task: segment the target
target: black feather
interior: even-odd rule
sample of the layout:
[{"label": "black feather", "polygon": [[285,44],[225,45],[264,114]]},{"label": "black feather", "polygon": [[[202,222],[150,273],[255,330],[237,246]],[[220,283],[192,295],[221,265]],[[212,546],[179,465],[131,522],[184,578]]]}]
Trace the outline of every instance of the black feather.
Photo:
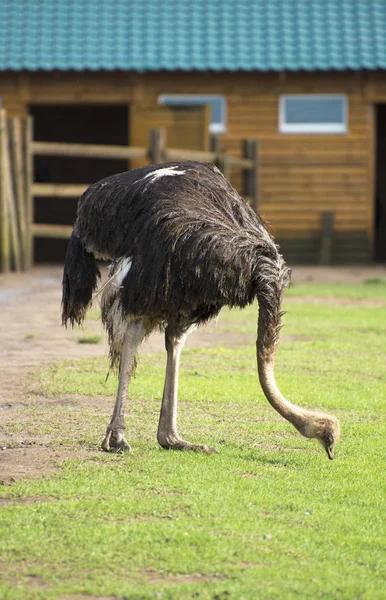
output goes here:
[{"label": "black feather", "polygon": [[72,233],[67,250],[62,285],[62,322],[65,326],[69,320],[72,326],[75,324],[81,324],[91,300],[93,291],[96,289],[98,279],[100,274],[95,257],[91,253],[87,252],[81,241]]},{"label": "black feather", "polygon": [[[188,161],[147,167],[115,175],[90,186],[79,201],[77,218],[74,229],[77,245],[66,260],[64,283],[63,320],[81,321],[96,283],[97,271],[91,255],[114,260],[125,257],[132,258],[132,265],[117,293],[123,313],[134,317],[146,317],[159,323],[184,324],[201,323],[216,315],[224,305],[244,307],[258,298],[264,317],[263,343],[271,347],[277,343],[280,327],[282,293],[289,280],[289,273],[279,252],[263,221],[244,201],[214,165]],[[75,287],[68,290],[68,272],[74,281],[76,255],[81,261]],[[87,282],[80,288],[79,281]]]}]

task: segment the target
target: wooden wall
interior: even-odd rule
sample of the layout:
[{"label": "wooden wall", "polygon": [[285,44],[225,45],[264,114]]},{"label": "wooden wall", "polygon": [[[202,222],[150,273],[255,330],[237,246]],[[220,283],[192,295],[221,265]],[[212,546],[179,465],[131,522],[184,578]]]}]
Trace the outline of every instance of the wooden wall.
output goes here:
[{"label": "wooden wall", "polygon": [[[386,102],[386,74],[342,73],[287,73],[283,74],[243,73],[162,73],[147,74],[113,73],[62,73],[0,74],[0,94],[3,98],[3,104],[11,114],[27,114],[29,103],[126,102],[141,109],[156,107],[158,94],[173,93],[213,93],[226,95],[228,111],[227,131],[223,136],[224,145],[233,154],[240,154],[240,141],[244,138],[256,138],[260,141],[261,156],[260,189],[262,214],[268,221],[286,256],[293,262],[317,262],[323,211],[335,212],[335,230],[333,244],[333,261],[338,262],[350,262],[368,260],[372,257],[374,209],[374,148],[375,142],[373,102]],[[348,134],[314,135],[282,134],[278,132],[278,98],[283,93],[345,93],[348,98]],[[240,182],[236,172],[232,180],[237,187]]]},{"label": "wooden wall", "polygon": [[[226,95],[228,107],[228,131],[223,137],[224,144],[234,154],[240,153],[240,139],[252,137],[260,141],[261,168],[260,179],[261,213],[271,225],[272,230],[284,253],[293,262],[317,262],[323,213],[332,210],[335,214],[333,250],[333,262],[362,261],[371,259],[372,247],[374,211],[373,167],[374,139],[371,102],[368,96],[366,79],[357,74],[335,73],[321,74],[237,74],[213,76],[196,75],[194,80],[181,74],[179,79],[174,75],[166,83],[157,75],[147,75],[147,97],[155,99],[159,93],[175,93],[181,90],[181,79],[184,79],[183,92],[188,93],[220,93]],[[281,134],[278,130],[278,106],[279,96],[286,93],[343,93],[348,95],[349,130],[347,134],[319,135]],[[233,180],[237,187],[239,182],[236,176]]]}]

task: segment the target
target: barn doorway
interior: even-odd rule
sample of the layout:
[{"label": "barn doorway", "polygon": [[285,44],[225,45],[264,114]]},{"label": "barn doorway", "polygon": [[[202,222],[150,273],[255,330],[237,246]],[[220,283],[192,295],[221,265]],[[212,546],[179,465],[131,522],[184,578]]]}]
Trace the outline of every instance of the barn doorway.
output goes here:
[{"label": "barn doorway", "polygon": [[[129,126],[128,105],[85,104],[79,105],[30,105],[30,113],[34,120],[34,140],[38,141],[118,145],[128,145],[129,135]],[[127,170],[129,163],[125,160],[118,160],[90,158],[43,156],[36,156],[34,162],[34,180],[38,183],[92,183],[115,173]],[[76,215],[77,198],[34,198],[35,223],[45,223],[67,225],[73,225]],[[34,244],[34,252],[35,262],[64,262],[68,241],[61,239],[36,238]]]},{"label": "barn doorway", "polygon": [[374,231],[375,235],[374,254],[375,261],[386,262],[386,104],[380,104],[376,106],[376,183],[375,214]]}]

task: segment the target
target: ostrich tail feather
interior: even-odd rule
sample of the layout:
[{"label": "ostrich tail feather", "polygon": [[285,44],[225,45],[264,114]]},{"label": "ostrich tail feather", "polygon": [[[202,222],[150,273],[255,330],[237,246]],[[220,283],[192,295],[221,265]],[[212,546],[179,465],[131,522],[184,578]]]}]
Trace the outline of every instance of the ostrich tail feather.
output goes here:
[{"label": "ostrich tail feather", "polygon": [[93,254],[88,252],[79,238],[72,233],[69,243],[66,256],[64,270],[62,285],[62,324],[66,326],[69,321],[72,327],[76,324],[80,325],[91,302],[93,292],[97,286],[97,281],[100,275],[96,260]]}]

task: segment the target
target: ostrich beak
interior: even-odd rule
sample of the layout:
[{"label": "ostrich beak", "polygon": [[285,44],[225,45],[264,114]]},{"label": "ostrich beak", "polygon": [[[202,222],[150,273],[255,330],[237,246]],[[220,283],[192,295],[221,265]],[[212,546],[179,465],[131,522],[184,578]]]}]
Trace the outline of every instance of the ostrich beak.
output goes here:
[{"label": "ostrich beak", "polygon": [[332,445],[326,447],[326,451],[330,460],[333,460],[334,458],[334,446]]}]

